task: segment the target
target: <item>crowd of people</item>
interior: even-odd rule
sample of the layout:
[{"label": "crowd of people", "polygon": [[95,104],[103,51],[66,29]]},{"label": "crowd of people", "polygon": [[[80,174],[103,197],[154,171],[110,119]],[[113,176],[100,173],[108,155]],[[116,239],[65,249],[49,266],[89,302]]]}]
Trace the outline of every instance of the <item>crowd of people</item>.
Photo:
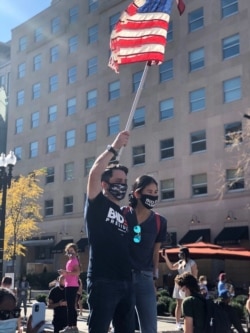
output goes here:
[{"label": "crowd of people", "polygon": [[[85,211],[85,216],[89,246],[89,259],[87,277],[88,309],[89,307],[88,328],[89,333],[106,333],[110,331],[110,324],[115,333],[134,333],[137,316],[141,333],[157,333],[157,305],[155,281],[158,277],[159,250],[166,239],[167,229],[167,220],[153,210],[158,199],[158,182],[150,175],[141,175],[135,180],[129,195],[128,204],[121,207],[121,201],[125,198],[128,186],[127,182],[128,168],[115,161],[119,150],[127,145],[129,138],[129,131],[121,131],[113,142],[95,161],[89,173],[87,188],[87,197]],[[161,254],[169,270],[177,270],[172,298],[176,299],[175,317],[177,330],[182,330],[186,333],[204,333],[204,319],[206,315],[205,299],[209,298],[206,275],[198,276],[198,268],[196,263],[190,256],[188,248],[181,247],[179,253],[179,261],[171,262],[166,251]],[[68,243],[65,249],[65,253],[68,258],[65,268],[58,270],[58,278],[50,284],[51,289],[48,298],[48,308],[53,309],[53,324],[55,333],[78,333],[77,322],[77,306],[81,314],[82,284],[80,278],[81,267],[76,243]],[[17,292],[17,299],[10,289],[11,281],[7,279],[3,281],[0,290],[0,327],[18,327],[18,318],[20,318],[20,308],[23,304],[25,318],[27,314],[27,296],[29,285],[24,275],[18,285]],[[234,310],[229,304],[234,292],[227,282],[225,271],[219,274],[218,295],[222,306],[229,315],[230,323],[240,333],[244,332],[241,323]],[[37,333],[43,322],[33,328],[29,317],[27,325],[27,333]],[[250,312],[250,296],[245,307]],[[180,325],[182,315],[184,319],[184,326]],[[16,332],[9,329],[9,333]]]}]

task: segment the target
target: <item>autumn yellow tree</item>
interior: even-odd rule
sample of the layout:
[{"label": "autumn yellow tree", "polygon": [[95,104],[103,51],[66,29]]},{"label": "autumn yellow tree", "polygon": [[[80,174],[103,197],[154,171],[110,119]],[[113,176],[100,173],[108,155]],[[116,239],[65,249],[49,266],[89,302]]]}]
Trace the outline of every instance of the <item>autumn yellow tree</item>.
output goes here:
[{"label": "autumn yellow tree", "polygon": [[22,243],[23,241],[35,236],[39,231],[38,221],[39,223],[42,218],[40,212],[39,197],[43,194],[43,190],[39,185],[39,176],[45,173],[43,169],[34,171],[27,176],[20,176],[16,179],[12,180],[11,188],[9,188],[7,194],[5,227],[4,248],[4,260],[12,260],[17,255],[25,255],[25,247]]}]

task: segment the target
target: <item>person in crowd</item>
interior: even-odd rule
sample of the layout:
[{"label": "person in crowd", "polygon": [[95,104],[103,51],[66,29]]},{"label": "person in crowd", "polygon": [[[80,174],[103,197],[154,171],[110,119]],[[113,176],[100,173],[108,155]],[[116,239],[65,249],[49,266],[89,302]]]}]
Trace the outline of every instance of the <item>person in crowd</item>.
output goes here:
[{"label": "person in crowd", "polygon": [[28,292],[30,288],[29,283],[27,280],[25,274],[18,283],[17,288],[17,289],[18,307],[20,308],[23,303],[24,313],[24,318],[26,321],[27,317],[27,306]]},{"label": "person in crowd", "polygon": [[65,248],[65,253],[68,258],[66,265],[66,269],[62,269],[58,270],[58,274],[65,276],[65,299],[67,303],[67,325],[64,329],[59,332],[63,333],[78,333],[77,322],[77,313],[75,305],[76,299],[77,291],[79,287],[78,281],[80,273],[80,262],[77,253],[78,249],[76,243],[68,243]]},{"label": "person in crowd", "polygon": [[200,294],[200,288],[197,279],[189,272],[185,272],[175,277],[175,283],[183,299],[182,306],[182,311],[184,318],[184,333],[204,333],[204,325],[206,317],[206,306],[205,302]]},{"label": "person in crowd", "polygon": [[1,283],[1,287],[9,289],[11,289],[12,283],[12,278],[7,276],[4,276],[2,279]]},{"label": "person in crowd", "polygon": [[208,290],[207,285],[207,277],[205,275],[201,275],[199,278],[198,283],[199,281],[200,292],[203,296],[204,297],[207,299],[209,298]]},{"label": "person in crowd", "polygon": [[82,303],[82,299],[83,287],[81,278],[78,279],[79,286],[77,291],[76,302],[76,309],[79,309],[79,315],[82,316],[82,312],[83,308]]},{"label": "person in crowd", "polygon": [[[191,259],[190,256],[188,248],[184,247],[181,247],[178,255],[180,259],[176,262],[174,263],[170,262],[166,251],[162,253],[162,257],[164,258],[167,265],[170,270],[178,270],[178,274],[181,274],[185,272],[189,272],[190,273],[197,279],[198,274],[198,270],[197,265],[194,260]],[[175,315],[177,328],[178,330],[182,330],[182,326],[180,322],[182,311],[181,313],[181,309],[183,297],[180,295],[178,286],[175,283],[173,294],[173,298],[175,298],[176,302]]]},{"label": "person in crowd", "polygon": [[[159,252],[161,244],[166,240],[166,227],[167,223],[165,218],[152,211],[158,199],[158,185],[156,181],[153,177],[146,175],[142,175],[136,179],[132,187],[132,191],[129,195],[129,207],[123,207],[123,211],[130,230],[130,256],[131,260],[136,301],[136,309],[139,321],[140,331],[143,333],[153,333],[157,332],[157,307],[154,280],[158,278],[158,272]],[[120,320],[117,311],[113,321],[116,328],[116,320]]]},{"label": "person in crowd", "polygon": [[226,283],[227,279],[226,274],[225,272],[222,272],[219,274],[217,287],[218,295],[219,295],[222,290],[226,290],[227,288]]},{"label": "person in crowd", "polygon": [[[15,295],[10,289],[6,288],[0,287],[0,332],[13,333],[17,332],[16,331],[18,326],[18,322],[20,318],[21,309],[17,307],[17,300]],[[26,332],[29,333],[37,333],[41,327],[44,323],[44,322],[39,323],[36,327],[32,327],[31,321],[33,316],[30,316],[27,323],[27,328]]]},{"label": "person in crowd", "polygon": [[51,282],[50,281],[48,286],[50,287],[48,288],[52,288],[58,286],[59,286],[59,277],[57,277],[57,278],[53,280]]},{"label": "person in crowd", "polygon": [[54,327],[54,333],[59,333],[59,331],[64,329],[67,325],[67,303],[65,299],[65,277],[61,274],[58,279],[59,285],[52,288],[49,293],[48,298],[48,307],[49,309],[53,309],[53,319],[52,323]]},{"label": "person in crowd", "polygon": [[230,303],[232,297],[228,289],[224,289],[226,290],[220,290],[219,295],[219,304],[226,312],[230,321],[232,326],[236,329],[238,333],[243,333],[245,332],[242,326],[240,318],[236,309],[231,306]]},{"label": "person in crowd", "polygon": [[88,325],[90,333],[106,333],[108,331],[116,309],[119,306],[123,319],[116,328],[116,333],[134,333],[134,307],[135,303],[132,280],[131,267],[129,255],[129,231],[127,223],[124,218],[120,205],[120,201],[125,197],[127,189],[127,177],[128,169],[124,166],[114,163],[109,163],[112,158],[116,157],[117,151],[128,143],[129,135],[129,131],[121,131],[116,137],[111,145],[108,145],[106,150],[97,158],[92,167],[89,174],[87,188],[87,199],[85,213],[89,243],[89,262],[87,276],[87,285],[89,312]]}]

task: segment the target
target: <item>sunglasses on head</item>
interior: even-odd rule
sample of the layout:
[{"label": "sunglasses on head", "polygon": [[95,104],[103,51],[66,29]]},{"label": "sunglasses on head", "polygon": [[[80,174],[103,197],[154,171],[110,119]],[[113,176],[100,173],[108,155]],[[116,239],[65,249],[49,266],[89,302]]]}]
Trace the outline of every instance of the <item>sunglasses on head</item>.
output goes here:
[{"label": "sunglasses on head", "polygon": [[18,318],[20,317],[21,309],[19,308],[17,308],[13,310],[0,310],[0,320],[7,320],[13,318]]},{"label": "sunglasses on head", "polygon": [[134,226],[133,230],[136,235],[134,236],[133,241],[136,243],[140,243],[141,239],[141,226],[139,225],[135,225],[137,226]]}]

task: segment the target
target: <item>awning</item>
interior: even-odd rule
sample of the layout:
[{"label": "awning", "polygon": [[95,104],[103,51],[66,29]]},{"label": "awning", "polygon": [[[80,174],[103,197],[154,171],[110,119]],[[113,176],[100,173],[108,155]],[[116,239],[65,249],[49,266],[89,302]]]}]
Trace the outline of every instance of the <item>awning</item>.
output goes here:
[{"label": "awning", "polygon": [[179,244],[184,244],[193,243],[201,241],[206,242],[210,242],[210,229],[192,229],[194,230],[189,230],[179,242]]},{"label": "awning", "polygon": [[51,251],[52,254],[63,253],[66,245],[69,243],[72,243],[73,241],[73,239],[65,239],[61,240],[59,243],[58,242],[55,246]]},{"label": "awning", "polygon": [[218,235],[215,239],[215,243],[221,245],[231,245],[240,244],[241,240],[247,240],[249,239],[249,235],[248,226],[238,226],[236,227],[225,227]]},{"label": "awning", "polygon": [[23,245],[28,247],[31,246],[46,246],[53,245],[54,243],[54,238],[49,238],[51,239],[36,239],[36,240],[34,239],[26,240],[22,242]]},{"label": "awning", "polygon": [[79,252],[83,252],[85,251],[85,247],[88,245],[88,238],[82,238],[75,244],[77,244],[78,250]]}]

